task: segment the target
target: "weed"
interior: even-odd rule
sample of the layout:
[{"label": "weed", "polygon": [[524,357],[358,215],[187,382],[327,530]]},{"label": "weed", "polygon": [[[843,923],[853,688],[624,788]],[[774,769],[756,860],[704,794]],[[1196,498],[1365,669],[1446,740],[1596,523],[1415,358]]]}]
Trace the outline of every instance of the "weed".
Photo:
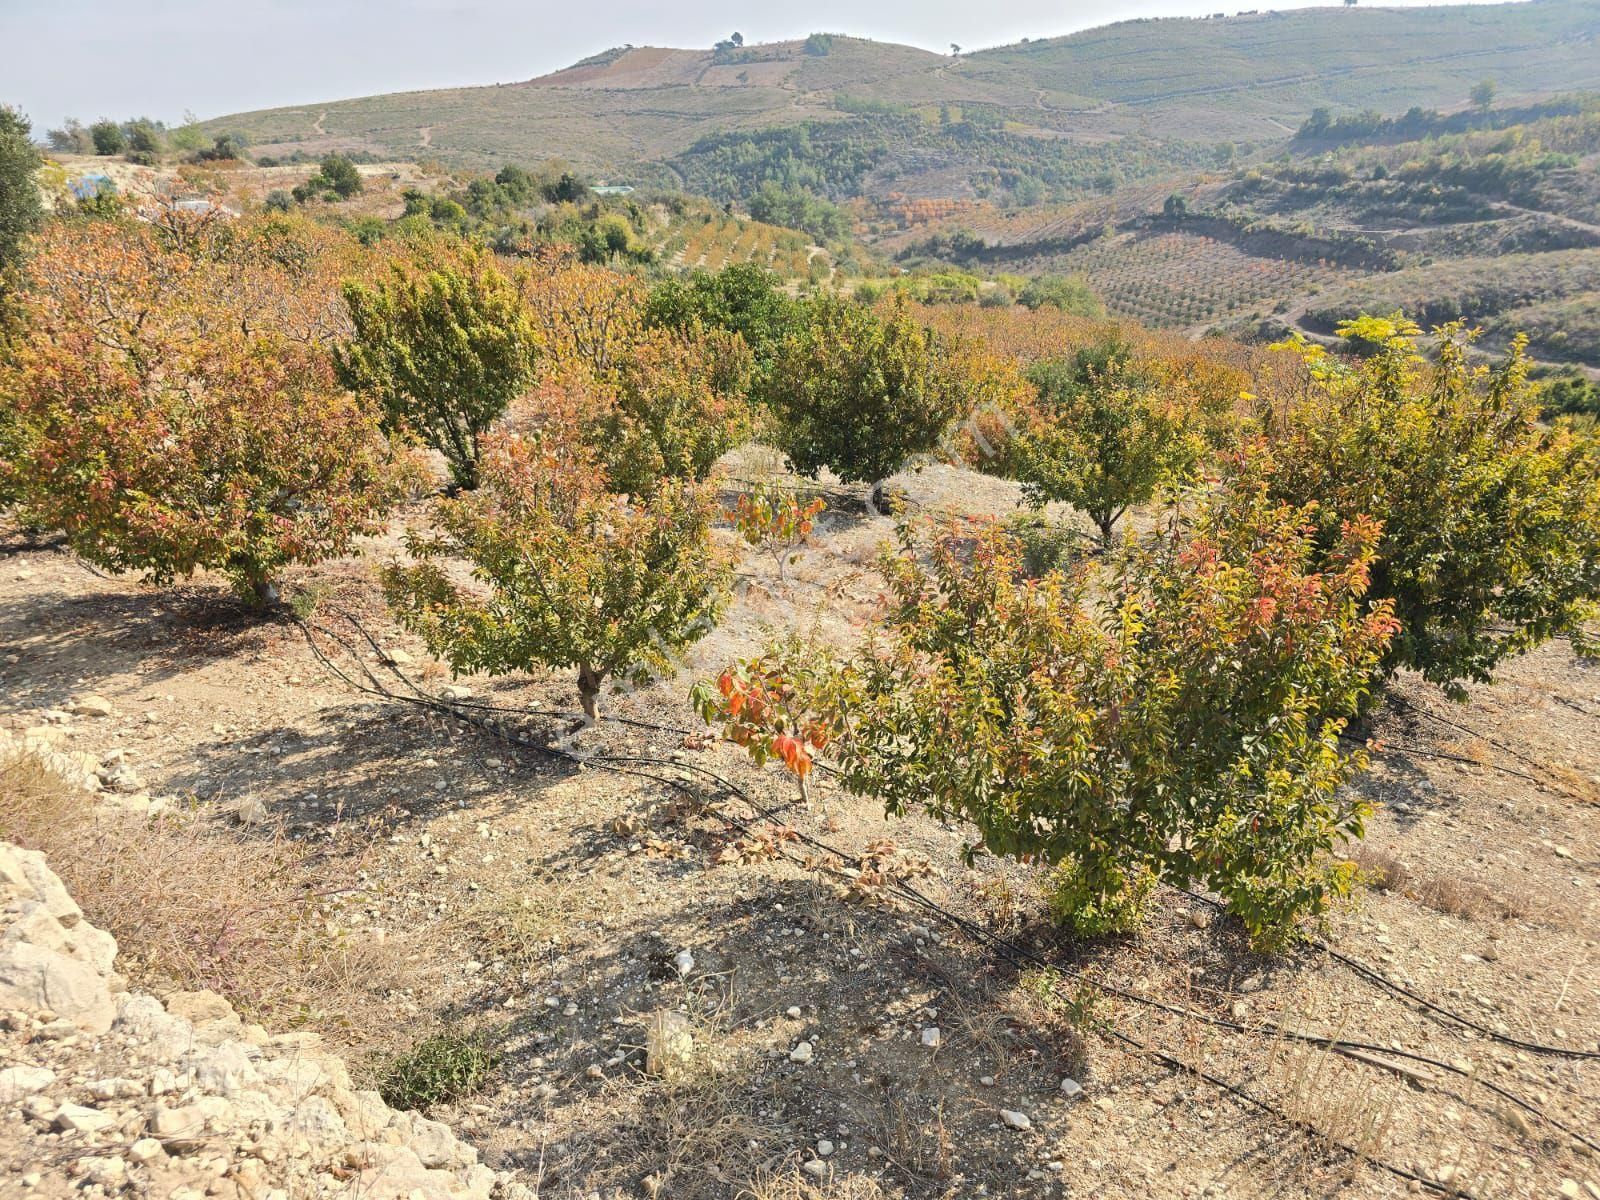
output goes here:
[{"label": "weed", "polygon": [[1066,1025],[1075,1035],[1084,1036],[1109,1029],[1111,1021],[1106,998],[1090,981],[1080,979],[1068,989],[1063,988],[1063,977],[1054,970],[1042,968],[1025,972],[1018,980],[1018,990],[1026,1006],[1048,1019]]},{"label": "weed", "polygon": [[774,1174],[763,1170],[736,1194],[735,1200],[884,1200],[887,1194],[878,1182],[867,1176],[853,1174],[843,1175],[821,1182],[810,1180],[793,1170]]},{"label": "weed", "polygon": [[1396,1095],[1404,1085],[1397,1081],[1385,1086],[1375,1086],[1371,1076],[1331,1051],[1282,1039],[1275,1044],[1268,1067],[1281,1106],[1286,1117],[1310,1130],[1331,1154],[1337,1145],[1349,1146],[1356,1153],[1349,1166],[1352,1174],[1357,1161],[1380,1155],[1393,1126]]},{"label": "weed", "polygon": [[328,583],[311,583],[293,590],[286,601],[290,610],[301,622],[313,619],[324,601],[334,589]]},{"label": "weed", "polygon": [[1142,865],[1122,874],[1120,888],[1091,888],[1080,869],[1070,860],[1063,860],[1046,879],[1044,886],[1052,919],[1080,938],[1136,933],[1145,921],[1157,881],[1155,873]]},{"label": "weed", "polygon": [[520,972],[531,971],[564,942],[569,915],[572,886],[550,872],[539,872],[529,882],[530,886],[510,885],[500,877],[484,878],[480,898],[456,919],[459,926],[483,946],[486,952]]},{"label": "weed", "polygon": [[1447,876],[1434,876],[1419,881],[1412,892],[1418,902],[1439,912],[1467,920],[1506,917],[1512,915],[1507,904],[1486,887],[1473,881]]},{"label": "weed", "polygon": [[1365,885],[1382,892],[1394,892],[1404,890],[1411,878],[1410,870],[1393,854],[1365,845],[1357,845],[1351,858],[1358,870],[1360,879]]},{"label": "weed", "polygon": [[499,1051],[488,1046],[481,1037],[448,1029],[422,1040],[391,1061],[377,1088],[385,1102],[394,1108],[422,1111],[481,1089],[502,1060]]},{"label": "weed", "polygon": [[1039,578],[1053,571],[1068,567],[1080,557],[1085,541],[1083,533],[1066,522],[1054,521],[1036,513],[1016,513],[1004,520],[1003,528],[1021,543],[1023,574],[1029,578]]}]

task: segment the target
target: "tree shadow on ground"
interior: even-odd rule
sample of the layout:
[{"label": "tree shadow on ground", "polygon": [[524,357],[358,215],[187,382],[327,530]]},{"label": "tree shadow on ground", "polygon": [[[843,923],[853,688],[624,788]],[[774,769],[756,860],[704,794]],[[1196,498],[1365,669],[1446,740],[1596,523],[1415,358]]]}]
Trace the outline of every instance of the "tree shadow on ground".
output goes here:
[{"label": "tree shadow on ground", "polygon": [[[505,1059],[492,1103],[502,1109],[501,1128],[526,1131],[500,1147],[501,1162],[526,1167],[542,1162],[546,1184],[637,1192],[646,1176],[672,1163],[675,1197],[730,1196],[743,1179],[796,1166],[819,1135],[855,1150],[835,1160],[838,1172],[887,1164],[895,1181],[915,1195],[938,1195],[951,1137],[976,1138],[994,1116],[971,1067],[975,1055],[1011,1085],[1044,1095],[1064,1068],[1045,1042],[1025,1031],[958,1024],[957,1013],[981,1013],[1009,979],[965,945],[917,946],[901,913],[846,907],[809,876],[730,870],[666,914],[618,909],[602,943],[591,939],[545,996],[530,995],[501,1034]],[[664,1009],[684,1014],[693,1032],[695,1050],[682,1073],[665,1079],[644,1071],[649,1015]],[[456,1017],[496,1022],[504,1002],[490,992]],[[683,975],[673,962],[688,931],[701,931],[692,968]],[[945,1037],[938,1049],[923,1045],[918,1032],[937,1020]],[[802,1040],[814,1048],[811,1061],[795,1061],[791,1053]],[[1006,1170],[1010,1151],[995,1146],[993,1169]]]}]

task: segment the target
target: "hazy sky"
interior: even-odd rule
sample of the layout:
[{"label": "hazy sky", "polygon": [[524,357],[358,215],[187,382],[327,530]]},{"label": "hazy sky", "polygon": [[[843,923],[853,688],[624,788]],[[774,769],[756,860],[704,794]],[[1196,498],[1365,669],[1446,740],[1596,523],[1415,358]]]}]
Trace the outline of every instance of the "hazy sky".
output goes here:
[{"label": "hazy sky", "polygon": [[827,0],[772,6],[727,0],[556,2],[552,0],[0,0],[0,103],[20,106],[40,130],[70,115],[84,119],[147,115],[175,123],[189,110],[203,118],[236,111],[420,88],[515,81],[534,77],[616,44],[705,46],[737,29],[750,42],[776,40],[827,30],[945,50],[952,41],[969,48],[1060,34],[1135,16],[1190,15],[1249,7],[1305,7],[1301,3],[1201,0]]}]

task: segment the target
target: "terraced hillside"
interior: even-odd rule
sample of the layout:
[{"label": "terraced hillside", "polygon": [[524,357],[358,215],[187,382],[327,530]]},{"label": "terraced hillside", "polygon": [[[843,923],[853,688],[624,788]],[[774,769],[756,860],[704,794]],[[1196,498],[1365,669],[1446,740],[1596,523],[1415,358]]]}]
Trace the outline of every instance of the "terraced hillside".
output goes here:
[{"label": "terraced hillside", "polygon": [[880,217],[872,231],[876,247],[911,263],[930,260],[1021,274],[1082,274],[1113,312],[1160,326],[1277,335],[1292,325],[1315,337],[1331,334],[1338,322],[1361,313],[1403,309],[1428,325],[1463,317],[1483,327],[1494,345],[1526,330],[1537,356],[1600,370],[1600,96],[1577,94],[1532,105],[1461,116],[1421,111],[1386,120],[1371,113],[1337,116],[1327,129],[1314,122],[1275,160],[1123,190],[1102,201],[1007,210],[992,205],[967,208],[925,221]]},{"label": "terraced hillside", "polygon": [[706,214],[698,217],[690,216],[674,222],[657,237],[654,247],[660,259],[672,267],[715,271],[729,265],[752,263],[766,267],[785,279],[807,277],[813,259],[820,259],[824,275],[829,260],[826,251],[813,245],[805,235],[797,231],[742,217]]},{"label": "terraced hillside", "polygon": [[1200,163],[1222,141],[1252,144],[1282,139],[1318,106],[1378,106],[1387,111],[1461,103],[1476,80],[1492,74],[1507,97],[1600,85],[1600,9],[1588,0],[1533,0],[1516,4],[1402,9],[1331,8],[1219,18],[1133,21],[1061,38],[1042,39],[953,58],[913,48],[839,36],[712,51],[622,47],[521,84],[396,94],[221,117],[210,128],[242,131],[265,151],[359,149],[385,158],[426,156],[467,167],[562,156],[587,171],[637,182],[676,183],[719,197],[745,195],[767,180],[797,182],[837,197],[856,194],[1077,196]]}]

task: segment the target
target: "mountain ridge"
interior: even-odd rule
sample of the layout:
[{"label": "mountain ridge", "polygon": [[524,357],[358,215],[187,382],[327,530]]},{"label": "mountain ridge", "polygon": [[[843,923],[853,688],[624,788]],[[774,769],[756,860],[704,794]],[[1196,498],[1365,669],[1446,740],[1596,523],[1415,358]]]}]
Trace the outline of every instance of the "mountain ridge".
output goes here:
[{"label": "mountain ridge", "polygon": [[[1126,144],[1127,154],[1098,151],[1054,168],[1053,194],[1089,189],[1098,172],[1119,184],[1169,165],[1174,145],[1259,147],[1284,139],[1316,107],[1402,112],[1413,106],[1456,107],[1480,78],[1493,78],[1508,97],[1600,87],[1600,7],[1584,0],[1522,0],[1518,3],[1410,8],[1319,8],[1207,18],[1147,18],[954,56],[842,35],[716,49],[616,46],[554,72],[509,84],[388,94],[219,117],[208,128],[245,133],[264,155],[360,150],[384,158],[432,157],[454,167],[485,169],[510,161],[567,160],[583,171],[661,187],[693,180],[695,155],[728,140],[758,138],[777,130],[822,130],[828,139],[878,139],[886,148],[879,158],[937,176],[927,194],[980,195],[986,173],[1016,171],[1007,161],[1074,158],[1066,148]],[[840,198],[897,183],[862,176],[811,188]],[[708,194],[735,197],[762,181],[755,178]],[[758,176],[783,181],[793,153]]]}]

